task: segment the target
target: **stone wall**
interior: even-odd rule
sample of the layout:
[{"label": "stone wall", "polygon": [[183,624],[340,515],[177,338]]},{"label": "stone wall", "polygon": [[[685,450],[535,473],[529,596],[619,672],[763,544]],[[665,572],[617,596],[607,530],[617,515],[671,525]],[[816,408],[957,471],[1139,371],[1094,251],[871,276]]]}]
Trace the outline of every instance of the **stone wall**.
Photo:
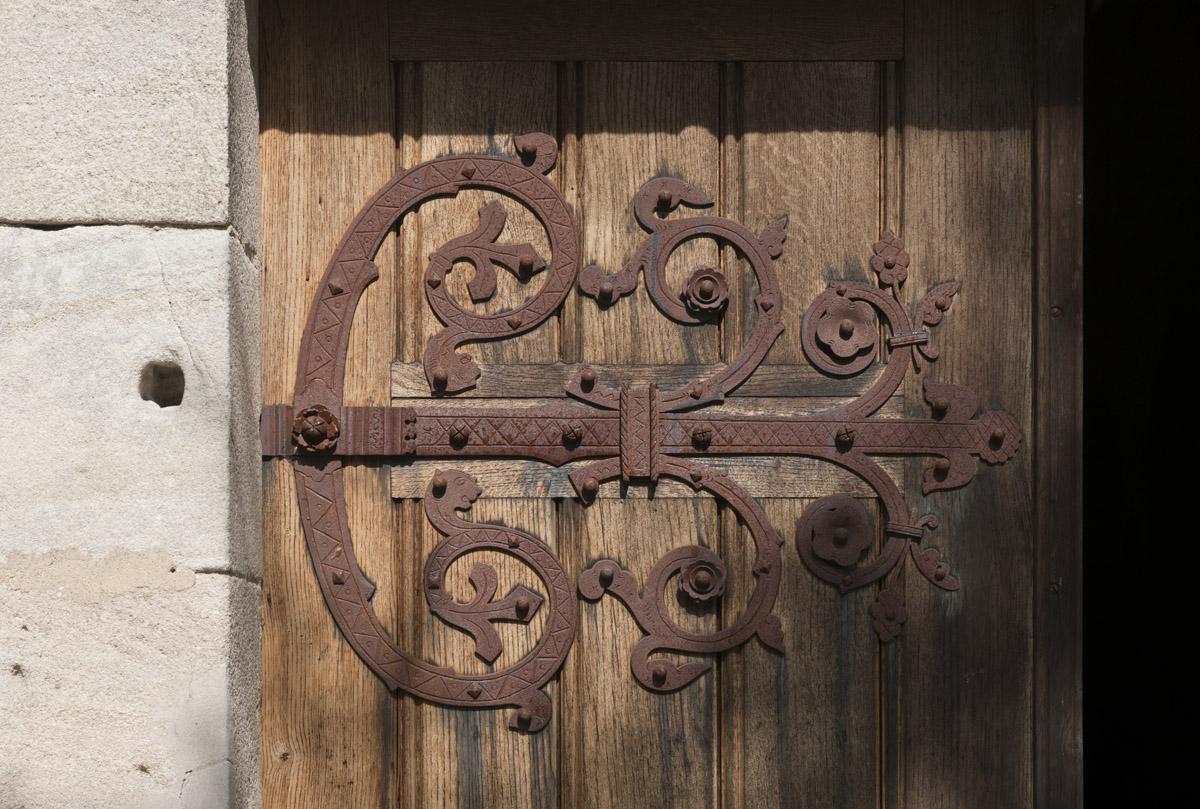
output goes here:
[{"label": "stone wall", "polygon": [[259,406],[257,108],[252,70],[257,9],[241,0],[73,0],[6,0],[0,6],[0,378],[0,411],[6,424],[6,462],[0,465],[0,809],[187,807],[246,807],[258,804],[259,459],[255,424]]}]

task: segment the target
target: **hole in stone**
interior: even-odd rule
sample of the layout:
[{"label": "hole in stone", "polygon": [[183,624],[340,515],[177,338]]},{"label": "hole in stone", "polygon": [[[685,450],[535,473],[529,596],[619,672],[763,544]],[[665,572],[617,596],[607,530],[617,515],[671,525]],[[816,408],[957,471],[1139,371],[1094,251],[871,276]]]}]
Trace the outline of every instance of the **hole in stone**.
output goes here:
[{"label": "hole in stone", "polygon": [[174,407],[180,405],[184,396],[185,382],[184,373],[178,364],[172,362],[154,361],[149,363],[143,368],[139,384],[139,392],[143,400],[152,401],[160,407]]}]

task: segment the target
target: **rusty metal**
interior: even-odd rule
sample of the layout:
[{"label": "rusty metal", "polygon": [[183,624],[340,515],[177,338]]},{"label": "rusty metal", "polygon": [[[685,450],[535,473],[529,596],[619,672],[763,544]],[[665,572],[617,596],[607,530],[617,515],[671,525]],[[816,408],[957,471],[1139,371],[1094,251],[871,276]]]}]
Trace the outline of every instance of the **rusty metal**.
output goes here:
[{"label": "rusty metal", "polygon": [[[423,278],[427,300],[444,328],[428,340],[423,365],[432,394],[450,395],[474,386],[480,368],[458,349],[467,342],[507,339],[535,328],[559,308],[577,278],[577,230],[561,194],[544,176],[555,165],[556,145],[547,134],[516,137],[517,158],[486,155],[443,157],[401,172],[379,191],[353,222],[325,270],[302,339],[295,401],[264,408],[260,426],[264,456],[293,456],[306,544],[327,606],[348,644],[390,688],[446,705],[514,708],[509,727],[531,733],[546,726],[552,707],[542,688],[560,669],[575,639],[578,595],[592,602],[609,594],[625,604],[644,634],[631,653],[631,673],[645,688],[662,693],[686,686],[710,668],[706,661],[675,662],[662,652],[712,656],[756,638],[782,654],[783,624],[772,612],[783,574],[782,538],[744,488],[702,459],[722,455],[804,455],[844,467],[878,495],[882,531],[861,501],[841,494],[811,503],[794,527],[797,552],[810,572],[843,592],[880,583],[869,621],[881,641],[893,639],[909,618],[893,575],[908,550],[917,570],[936,587],[954,591],[961,585],[937,550],[922,543],[937,518],[911,512],[899,487],[877,462],[878,456],[927,456],[923,493],[964,486],[975,474],[977,462],[1004,463],[1017,451],[1022,437],[1016,420],[1001,411],[978,412],[977,397],[964,387],[923,380],[931,418],[880,418],[876,414],[912,368],[938,358],[930,337],[960,289],[956,281],[937,285],[910,311],[899,301],[911,260],[899,238],[887,232],[871,249],[877,284],[838,282],[816,298],[801,321],[802,347],[811,364],[830,376],[845,378],[881,366],[871,385],[857,399],[825,414],[756,416],[709,410],[752,374],[783,329],[782,297],[774,268],[786,238],[786,216],[757,233],[719,216],[676,214],[712,205],[705,192],[680,179],[661,177],[649,180],[634,197],[634,214],[648,236],[617,273],[591,265],[578,272],[579,290],[605,308],[617,305],[645,279],[647,293],[663,315],[687,325],[718,322],[730,306],[731,285],[720,268],[698,267],[678,291],[667,284],[667,262],[680,244],[703,237],[733,248],[754,273],[754,327],[733,360],[714,374],[668,390],[607,383],[586,363],[574,372],[565,391],[575,400],[529,409],[482,406],[348,407],[342,401],[350,325],[363,290],[379,275],[372,257],[400,217],[424,201],[470,188],[492,191],[518,200],[546,229],[551,256],[541,257],[530,244],[501,244],[505,210],[494,201],[481,207],[476,227],[433,252]],[[374,587],[356,561],[346,515],[343,463],[364,456],[392,458],[527,458],[558,466],[573,462],[568,476],[582,504],[591,504],[606,481],[651,486],[663,478],[678,480],[725,503],[748,529],[754,548],[746,606],[714,632],[690,632],[671,620],[668,592],[698,611],[717,608],[733,575],[716,552],[694,544],[668,551],[642,578],[610,559],[597,560],[572,583],[550,547],[526,532],[461,517],[483,492],[471,476],[448,467],[432,475],[423,501],[428,519],[443,536],[425,563],[423,588],[431,613],[473,638],[477,656],[491,665],[504,653],[495,622],[526,622],[546,612],[537,645],[513,664],[483,675],[463,675],[415,657],[394,642],[371,608]],[[519,585],[500,597],[494,567],[478,562],[469,573],[475,596],[460,603],[445,588],[447,570],[459,558],[484,549],[510,555],[535,570],[545,594]],[[539,291],[513,310],[489,315],[466,309],[450,297],[445,276],[464,262],[474,269],[466,290],[474,303],[494,295],[497,266],[524,284],[539,273],[547,277]]]}]

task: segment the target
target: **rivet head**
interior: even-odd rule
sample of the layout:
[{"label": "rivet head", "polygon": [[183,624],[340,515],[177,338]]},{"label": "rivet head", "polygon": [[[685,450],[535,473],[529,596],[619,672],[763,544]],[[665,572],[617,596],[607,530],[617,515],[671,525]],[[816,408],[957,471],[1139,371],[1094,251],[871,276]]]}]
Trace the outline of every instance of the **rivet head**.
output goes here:
[{"label": "rivet head", "polygon": [[938,458],[934,465],[936,472],[943,475],[949,472],[952,463],[946,458]]},{"label": "rivet head", "polygon": [[526,247],[521,250],[518,259],[518,266],[517,270],[519,279],[527,281],[532,277],[535,258],[532,248]]},{"label": "rivet head", "polygon": [[848,339],[853,336],[855,329],[855,322],[849,318],[844,318],[839,325],[839,333],[843,339]]},{"label": "rivet head", "polygon": [[431,378],[435,388],[441,390],[445,388],[448,382],[448,374],[445,368],[441,366],[435,366],[431,373]]},{"label": "rivet head", "polygon": [[935,307],[940,311],[945,311],[949,309],[951,302],[949,298],[944,296],[940,296],[935,301]]},{"label": "rivet head", "polygon": [[611,586],[613,582],[615,573],[611,565],[606,564],[598,570],[598,580],[602,587],[607,588]]},{"label": "rivet head", "polygon": [[652,669],[652,678],[655,685],[664,685],[667,675],[667,670],[665,664],[661,663],[656,663]]},{"label": "rivet head", "polygon": [[515,609],[518,616],[523,616],[527,614],[531,606],[529,599],[524,596],[519,596],[515,602]]},{"label": "rivet head", "polygon": [[563,423],[561,430],[562,439],[564,443],[569,446],[576,446],[582,442],[584,431],[584,426],[582,422],[577,420],[572,420]]},{"label": "rivet head", "polygon": [[615,288],[612,281],[606,279],[599,284],[598,292],[600,300],[604,302],[609,302],[612,300],[615,293]]},{"label": "rivet head", "polygon": [[450,442],[453,446],[460,448],[468,442],[471,431],[469,426],[466,422],[459,420],[454,423],[449,429],[448,434]]},{"label": "rivet head", "polygon": [[431,481],[431,490],[435,497],[442,497],[445,493],[448,482],[444,474],[437,472],[433,477]]},{"label": "rivet head", "polygon": [[833,543],[839,547],[843,547],[847,544],[849,537],[849,530],[843,526],[839,526],[833,530]]},{"label": "rivet head", "polygon": [[711,444],[712,434],[711,428],[704,426],[695,426],[691,432],[691,439],[693,444],[697,447],[702,449],[706,448]]},{"label": "rivet head", "polygon": [[481,687],[477,684],[473,684],[468,687],[467,692],[469,696],[473,699],[477,699],[480,695],[482,691]]},{"label": "rivet head", "polygon": [[580,382],[581,388],[585,391],[590,391],[594,386],[597,379],[596,373],[593,368],[587,367],[582,370],[580,376]]},{"label": "rivet head", "polygon": [[947,576],[947,572],[944,566],[938,566],[935,570],[933,575],[935,580],[940,581],[944,580]]},{"label": "rivet head", "polygon": [[432,574],[428,577],[427,584],[428,589],[432,590],[436,590],[440,588],[440,577],[436,574]]},{"label": "rivet head", "polygon": [[598,492],[599,486],[599,481],[593,477],[589,477],[582,482],[581,491],[584,496],[589,499],[594,498]]},{"label": "rivet head", "polygon": [[527,708],[521,708],[517,714],[517,719],[519,724],[524,727],[530,725],[532,721],[532,712]]},{"label": "rivet head", "polygon": [[657,196],[657,206],[660,211],[666,211],[670,209],[672,201],[672,194],[670,190],[664,187],[665,188],[661,188]]},{"label": "rivet head", "polygon": [[847,424],[843,424],[839,429],[835,436],[835,440],[838,446],[844,450],[852,447],[855,439],[855,432],[854,428]]}]

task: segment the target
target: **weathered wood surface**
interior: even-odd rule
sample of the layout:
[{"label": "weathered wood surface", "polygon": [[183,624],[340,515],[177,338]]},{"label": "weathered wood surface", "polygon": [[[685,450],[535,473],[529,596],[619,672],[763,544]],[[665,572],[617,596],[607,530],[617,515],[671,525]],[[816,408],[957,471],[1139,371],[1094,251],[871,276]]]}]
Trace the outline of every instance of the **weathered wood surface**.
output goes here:
[{"label": "weathered wood surface", "polygon": [[[435,807],[502,806],[554,806],[559,774],[559,721],[537,735],[514,734],[507,728],[508,710],[468,711],[426,704],[403,695],[396,700],[399,734],[409,745],[396,750],[402,805]],[[403,64],[402,131],[399,138],[408,166],[446,154],[480,153],[512,155],[512,136],[531,130],[557,132],[557,67],[548,63],[460,63]],[[500,242],[530,242],[543,257],[550,257],[546,236],[534,217],[515,200],[482,191],[467,191],[452,199],[432,200],[402,224],[407,250],[395,272],[411,314],[402,321],[403,340],[397,359],[411,363],[420,359],[428,338],[442,327],[424,300],[423,274],[428,255],[446,242],[474,229],[480,205],[499,198],[508,216]],[[430,613],[423,598],[422,565],[439,538],[425,518],[419,501],[402,502],[409,530],[395,537],[408,598],[394,621],[413,637],[418,655],[464,672],[486,671],[466,634],[446,626]],[[493,477],[478,476],[485,494],[469,515],[476,520],[498,519],[532,533],[555,547],[556,504],[509,488],[499,491]],[[492,364],[553,362],[558,358],[559,322],[557,315],[532,332],[508,341],[470,345],[471,355]],[[465,579],[475,561],[490,562],[498,572],[501,594],[518,582],[544,593],[545,588],[531,571],[509,555],[484,553],[451,567],[447,587],[462,601],[474,592]],[[506,648],[493,667],[508,667],[532,646],[546,617],[539,614],[529,626],[502,624],[498,627]],[[477,308],[490,312],[517,305],[544,283],[545,274],[536,275],[526,288],[504,271],[498,273],[497,294]],[[446,283],[457,300],[470,301],[466,286],[472,272],[462,264],[451,270]],[[421,469],[412,489],[399,494],[407,498],[422,498],[433,469]],[[448,460],[437,466],[467,470],[466,465]],[[414,469],[410,466],[394,466],[392,477]],[[560,700],[556,685],[547,689],[557,704]]]},{"label": "weathered wood surface", "polygon": [[[856,394],[862,381],[829,381],[809,370],[798,343],[803,308],[834,278],[865,278],[870,244],[884,227],[898,230],[913,254],[909,301],[937,280],[955,277],[965,284],[938,336],[944,355],[924,373],[978,390],[984,405],[1012,411],[1032,441],[1006,467],[986,467],[966,490],[922,498],[903,462],[885,461],[889,472],[908,481],[913,510],[942,515],[930,542],[946,552],[965,588],[951,595],[902,576],[911,617],[898,643],[877,647],[865,614],[875,588],[843,597],[804,572],[792,544],[793,522],[809,499],[838,491],[869,494],[845,473],[807,459],[713,459],[757,497],[791,491],[764,504],[788,544],[779,603],[788,653],[783,659],[754,643],[722,659],[692,687],[664,698],[639,689],[629,672],[628,653],[639,631],[625,609],[610,599],[580,605],[581,633],[560,680],[549,687],[557,712],[548,731],[530,738],[507,732],[504,711],[455,711],[387,694],[338,636],[311,575],[286,461],[266,464],[264,522],[264,805],[587,806],[1046,806],[1078,807],[1078,387],[1079,358],[1078,109],[1070,106],[1078,19],[1036,9],[909,0],[904,64],[725,64],[719,51],[690,64],[547,64],[509,38],[502,63],[388,64],[403,18],[406,41],[432,50],[456,17],[384,15],[381,2],[322,17],[310,3],[263,11],[264,402],[289,401],[303,316],[325,260],[357,208],[397,168],[449,152],[509,153],[512,133],[544,128],[561,143],[555,181],[581,221],[581,260],[617,270],[643,237],[628,207],[643,180],[664,172],[706,188],[720,213],[757,230],[785,211],[792,221],[779,271],[787,292],[787,329],[760,370],[724,406],[812,411]],[[380,585],[375,608],[404,643],[430,659],[476,671],[469,640],[429,614],[419,584],[420,565],[437,539],[416,502],[435,466],[476,473],[486,492],[473,514],[528,529],[554,546],[571,574],[609,554],[643,577],[663,551],[694,540],[720,549],[731,569],[729,604],[707,622],[729,620],[744,594],[747,539],[730,511],[667,480],[646,500],[644,489],[607,484],[587,509],[574,500],[561,470],[521,460],[359,465],[347,472],[352,528],[366,572]],[[466,346],[485,371],[477,388],[457,398],[466,407],[560,397],[566,376],[584,359],[614,379],[674,381],[723,363],[753,324],[753,310],[736,306],[749,274],[736,256],[699,242],[671,265],[674,282],[696,263],[717,263],[732,275],[734,303],[721,326],[687,330],[665,320],[640,291],[605,311],[576,294],[540,330],[504,344]],[[432,401],[417,364],[434,321],[418,282],[431,250],[472,227],[483,193],[424,205],[383,248],[380,279],[366,295],[352,337],[348,402]],[[916,378],[884,412],[926,415]],[[544,239],[527,214],[510,204],[507,238]],[[507,660],[537,635],[535,626],[503,626]],[[518,564],[496,557],[503,587],[536,583]],[[502,272],[498,307],[528,294]],[[605,40],[599,30],[586,42],[555,37],[553,47],[590,47]],[[787,58],[769,36],[755,57]],[[480,47],[454,56],[474,61],[492,53]]]},{"label": "weathered wood surface", "polygon": [[[878,755],[876,663],[880,648],[870,628],[867,610],[876,595],[873,587],[843,595],[809,574],[792,545],[794,523],[811,500],[774,498],[762,500],[770,521],[789,539],[775,612],[782,621],[785,655],[781,656],[754,641],[722,658],[719,664],[722,743],[722,805],[734,809],[807,806],[876,807]],[[752,539],[728,511],[722,527],[722,556],[730,567],[728,601],[722,615],[735,615],[750,593],[736,583],[752,581]]]},{"label": "weathered wood surface", "polygon": [[1083,806],[1082,713],[1082,578],[1083,244],[1083,58],[1084,8],[1082,3],[1060,4],[1040,1],[1034,5],[1036,240],[1036,440],[1031,447],[1036,462],[1037,568],[1034,579],[1035,733],[1036,806],[1052,809],[1079,809]]},{"label": "weathered wood surface", "polygon": [[[393,132],[395,87],[386,55],[386,11],[382,2],[334,10],[312,1],[262,11],[260,155],[263,229],[263,401],[291,402],[299,344],[309,304],[329,256],[367,196],[397,169]],[[290,461],[272,460],[264,469],[262,767],[264,808],[395,805],[394,759],[396,742],[395,700],[344,642],[325,607],[303,542]],[[401,590],[388,536],[393,533],[393,505],[387,494],[387,469],[377,465],[357,465],[346,470],[349,521],[361,564],[380,589],[374,604],[382,616],[394,614]],[[348,404],[385,404],[388,400],[387,367],[394,354],[395,290],[388,273],[369,289],[360,305],[350,347],[346,392]],[[380,265],[387,268],[395,260],[394,238],[381,248]]]},{"label": "weathered wood surface", "polygon": [[[623,605],[606,597],[595,604],[582,605],[580,632],[562,676],[562,805],[598,807],[712,805],[716,791],[715,684],[711,676],[671,695],[655,695],[640,687],[630,674],[629,653],[639,631]],[[661,172],[683,177],[715,194],[719,192],[718,71],[716,64],[584,64],[581,69],[578,129],[582,208],[581,259],[616,271],[644,236],[631,214],[631,198],[646,179]],[[564,566],[580,572],[596,559],[608,555],[644,577],[659,557],[673,547],[692,542],[716,544],[716,502],[703,498],[618,501],[604,498],[586,508],[570,498],[561,501]],[[645,295],[636,294],[603,311],[591,299],[575,296],[577,341],[596,362],[650,364],[714,362],[719,357],[719,335],[715,326],[688,329],[665,319]],[[712,243],[683,245],[669,267],[668,280],[678,285],[678,274],[701,262],[714,264],[718,257]]]},{"label": "weathered wood surface", "polygon": [[719,0],[692,0],[685,5],[653,4],[632,0],[612,0],[602,3],[574,0],[550,3],[522,2],[502,4],[471,0],[456,3],[452,10],[435,3],[395,0],[390,3],[391,55],[394,60],[483,60],[499,58],[522,61],[627,61],[816,60],[881,60],[901,58],[903,49],[903,0],[844,0],[835,4],[816,0],[794,0],[785,6],[760,2],[730,3]]},{"label": "weathered wood surface", "polygon": [[[798,806],[874,807],[877,800],[878,723],[877,708],[878,647],[865,612],[874,597],[875,587],[842,596],[807,572],[794,549],[794,524],[810,497],[869,491],[839,474],[827,463],[814,462],[768,473],[755,496],[777,498],[783,492],[795,497],[765,501],[771,522],[787,539],[780,596],[775,611],[782,621],[787,654],[783,659],[754,642],[720,661],[724,806],[743,808]],[[880,68],[874,64],[766,64],[744,64],[726,96],[742,107],[735,113],[743,130],[736,133],[740,172],[727,180],[737,204],[728,215],[758,230],[781,212],[789,214],[788,240],[776,268],[783,282],[787,326],[759,373],[776,372],[775,363],[806,365],[800,342],[800,320],[807,305],[835,279],[866,280],[866,260],[879,228],[880,166]],[[742,563],[742,581],[749,579],[746,532],[730,516],[725,525],[723,555],[730,564]],[[758,478],[753,470],[772,469],[775,459],[741,459],[738,481]],[[742,275],[742,296],[753,297],[753,279]],[[902,475],[903,462],[887,460],[890,474]],[[750,315],[739,324],[745,334],[754,326]],[[737,614],[736,594],[727,612]]]},{"label": "weathered wood surface", "polygon": [[[578,363],[559,362],[542,364],[509,364],[479,363],[482,373],[476,387],[454,396],[453,400],[473,398],[551,398],[563,396],[568,382],[579,367]],[[735,393],[735,397],[852,397],[866,390],[878,375],[870,370],[853,379],[839,380],[824,376],[807,364],[767,364],[759,368]],[[723,364],[692,365],[640,364],[602,364],[589,362],[599,380],[611,384],[645,385],[654,382],[663,390],[680,387],[692,381],[710,376],[723,368]],[[399,399],[426,399],[430,397],[430,389],[421,364],[397,362],[392,365],[392,397]],[[798,331],[802,310],[789,319],[788,327]]]},{"label": "weathered wood surface", "polygon": [[[906,0],[906,54],[901,81],[903,133],[902,236],[913,258],[907,288],[914,297],[940,279],[957,278],[964,286],[937,334],[943,355],[926,373],[977,390],[982,407],[1005,409],[1015,417],[1027,438],[1032,435],[1033,374],[1031,302],[1033,298],[1031,135],[1031,7],[1000,2],[947,3],[940,0]],[[963,584],[957,593],[941,592],[915,573],[905,579],[909,618],[896,652],[899,666],[899,783],[891,805],[931,807],[1025,807],[1033,804],[1032,581],[1035,524],[1031,475],[1033,455],[1028,444],[1003,468],[981,464],[978,476],[968,488],[922,498],[913,486],[912,508],[939,513],[942,522],[928,541],[942,550]],[[911,413],[925,412],[915,378],[907,390]]]}]

